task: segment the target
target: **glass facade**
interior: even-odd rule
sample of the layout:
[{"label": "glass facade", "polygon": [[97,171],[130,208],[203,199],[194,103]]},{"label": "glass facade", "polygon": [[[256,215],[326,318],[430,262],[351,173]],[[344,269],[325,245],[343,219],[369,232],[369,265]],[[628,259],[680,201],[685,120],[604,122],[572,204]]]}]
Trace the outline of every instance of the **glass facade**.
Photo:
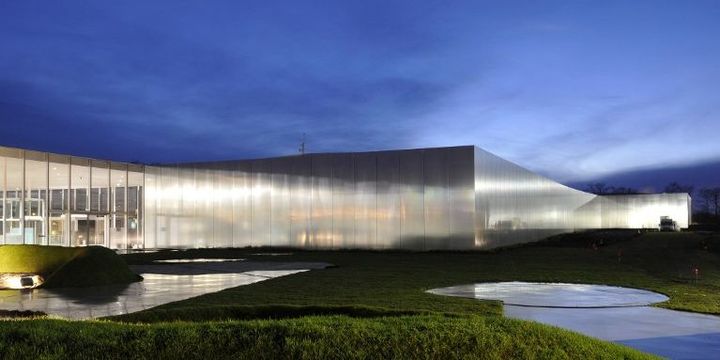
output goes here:
[{"label": "glass facade", "polygon": [[116,249],[139,248],[144,247],[142,230],[144,166],[102,161],[12,148],[0,147],[0,185],[2,224],[0,228],[0,244],[25,244],[75,246],[100,245]]},{"label": "glass facade", "polygon": [[364,248],[369,249],[450,250],[486,249],[538,240],[554,234],[582,229],[605,228],[656,228],[661,216],[669,216],[682,227],[689,225],[691,204],[688,194],[596,196],[561,185],[473,146],[357,153],[314,154],[266,159],[159,166],[144,166],[0,147],[0,243],[75,246],[100,245],[116,249],[275,246],[315,248]]}]

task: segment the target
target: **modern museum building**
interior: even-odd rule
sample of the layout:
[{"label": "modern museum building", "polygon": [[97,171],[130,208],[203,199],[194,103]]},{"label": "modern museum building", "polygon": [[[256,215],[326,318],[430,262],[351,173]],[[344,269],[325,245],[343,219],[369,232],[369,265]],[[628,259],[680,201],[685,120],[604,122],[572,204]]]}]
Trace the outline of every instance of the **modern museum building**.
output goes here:
[{"label": "modern museum building", "polygon": [[600,228],[657,228],[661,217],[668,217],[684,229],[690,222],[691,200],[688,194],[595,195],[570,188],[522,168],[474,146],[347,153],[321,153],[261,159],[151,166],[107,161],[0,146],[0,244],[28,244],[74,246],[100,245],[116,249],[281,246],[321,249],[342,248],[432,250],[450,249],[459,250],[485,249],[538,240],[557,233]]}]

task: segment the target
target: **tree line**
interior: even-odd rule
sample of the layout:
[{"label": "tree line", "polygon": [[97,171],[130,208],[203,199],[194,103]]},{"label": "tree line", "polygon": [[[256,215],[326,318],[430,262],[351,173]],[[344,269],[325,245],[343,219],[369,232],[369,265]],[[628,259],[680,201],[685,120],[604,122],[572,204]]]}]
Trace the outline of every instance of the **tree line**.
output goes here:
[{"label": "tree line", "polygon": [[[699,214],[712,216],[716,218],[720,218],[720,187],[704,187],[697,190],[697,197],[699,200]],[[599,195],[624,194],[642,194],[642,192],[634,188],[629,187],[615,186],[608,185],[604,183],[596,183],[588,184],[585,191]],[[693,185],[684,185],[677,182],[672,182],[664,188],[663,192],[668,193],[688,193],[694,199],[696,199]]]}]

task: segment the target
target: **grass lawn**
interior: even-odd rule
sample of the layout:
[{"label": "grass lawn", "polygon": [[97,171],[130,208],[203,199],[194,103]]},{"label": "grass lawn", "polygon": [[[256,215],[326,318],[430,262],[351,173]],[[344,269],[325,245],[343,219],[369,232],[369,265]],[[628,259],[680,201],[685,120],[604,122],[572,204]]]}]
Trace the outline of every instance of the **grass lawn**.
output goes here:
[{"label": "grass lawn", "polygon": [[[196,320],[265,317],[272,317],[274,308],[280,316],[335,313],[352,315],[356,312],[431,312],[500,315],[502,311],[501,303],[426,294],[427,289],[476,282],[517,280],[606,284],[648,289],[668,295],[671,301],[657,305],[666,308],[716,314],[720,314],[720,236],[689,233],[648,233],[640,235],[629,231],[608,231],[563,235],[541,243],[490,252],[432,252],[428,253],[345,251],[294,251],[291,256],[255,256],[259,249],[213,249],[126,255],[128,263],[143,263],[159,258],[184,257],[234,257],[268,261],[323,261],[338,265],[334,268],[308,272],[227,290],[161,306],[147,311],[118,317],[126,321]],[[699,280],[695,280],[692,271],[696,266],[699,270]]]},{"label": "grass lawn", "polygon": [[[205,249],[125,255],[123,259],[132,264],[148,263],[155,259],[186,258],[245,258],[263,261],[320,261],[335,264],[333,268],[312,271],[226,290],[103,321],[82,322],[44,319],[0,321],[0,351],[8,358],[82,358],[95,357],[118,358],[408,358],[645,358],[649,356],[619,345],[601,341],[553,327],[502,317],[501,303],[432,295],[424,292],[432,288],[477,282],[521,280],[609,284],[649,289],[669,295],[671,300],[658,306],[684,310],[720,314],[720,238],[717,234],[659,233],[637,234],[626,230],[562,235],[540,243],[489,252],[440,252],[304,251],[281,249]],[[255,253],[291,251],[290,256],[259,256]],[[699,268],[699,278],[695,278],[693,268]]]},{"label": "grass lawn", "polygon": [[123,359],[348,359],[527,359],[538,358],[571,359],[589,358],[598,359],[643,359],[652,357],[626,347],[590,338],[563,330],[535,323],[497,317],[423,315],[373,318],[357,318],[342,316],[305,317],[292,319],[207,322],[193,323],[181,322],[139,325],[92,321],[78,322],[53,320],[0,321],[0,351],[5,359],[66,359],[112,358]]}]

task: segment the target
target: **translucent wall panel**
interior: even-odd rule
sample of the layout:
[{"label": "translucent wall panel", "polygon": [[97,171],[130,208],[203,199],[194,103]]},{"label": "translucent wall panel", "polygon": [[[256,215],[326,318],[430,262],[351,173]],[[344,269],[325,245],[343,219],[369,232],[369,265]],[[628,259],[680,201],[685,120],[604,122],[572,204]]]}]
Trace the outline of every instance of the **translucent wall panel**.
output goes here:
[{"label": "translucent wall panel", "polygon": [[312,183],[311,194],[312,192],[310,242],[312,248],[332,248],[335,240],[335,234],[333,230],[332,199],[332,177],[333,159],[332,155],[321,154],[312,156]]},{"label": "translucent wall panel", "polygon": [[424,183],[424,212],[426,243],[427,248],[439,249],[446,248],[446,242],[450,235],[450,216],[449,199],[447,191],[449,185],[447,153],[442,151],[427,151],[423,153],[424,163],[423,175]]},{"label": "translucent wall panel", "polygon": [[659,227],[660,217],[667,217],[675,221],[680,228],[687,228],[690,220],[691,207],[688,194],[650,194],[628,195],[609,195],[597,197],[593,202],[599,204],[602,228],[624,228],[655,229]]},{"label": "translucent wall panel", "polygon": [[290,176],[288,171],[290,167],[290,161],[286,158],[280,158],[270,161],[270,165],[273,170],[270,177],[271,183],[271,189],[270,209],[271,211],[270,220],[271,246],[289,246],[291,237]]},{"label": "translucent wall panel", "polygon": [[145,167],[0,147],[0,240],[9,244],[104,245],[120,249],[150,247],[207,247],[285,245],[313,248],[399,248],[413,250],[453,249],[483,249],[536,240],[561,232],[594,228],[656,228],[661,216],[671,217],[683,228],[689,224],[691,204],[687,194],[597,196],[572,189],[540,176],[477,148],[463,147],[361,153],[317,154],[258,160],[192,164],[162,167]]},{"label": "translucent wall panel", "polygon": [[376,243],[375,247],[379,249],[386,248],[401,248],[401,202],[400,195],[402,186],[399,181],[399,156],[397,152],[385,152],[377,154],[376,171],[376,212],[377,216],[376,221]]},{"label": "translucent wall panel", "polygon": [[475,199],[475,190],[474,186],[475,178],[475,168],[471,166],[474,162],[474,153],[464,148],[451,148],[446,150],[448,187],[447,186],[448,203],[449,237],[446,242],[448,249],[468,249],[474,247]]},{"label": "translucent wall panel", "polygon": [[649,219],[661,213],[679,217],[689,212],[687,197],[675,200],[665,211],[661,200],[631,199],[610,201],[564,186],[474,147],[443,148],[360,153],[319,154],[234,162],[187,164],[180,167],[148,167],[146,177],[148,202],[145,208],[148,214],[146,243],[161,247],[245,246],[296,246],[310,248],[397,248],[413,250],[454,249],[484,249],[536,240],[562,232],[607,226],[643,226],[639,214],[652,214]]},{"label": "translucent wall panel", "polygon": [[[197,227],[189,221],[181,222],[181,206],[187,204],[189,208],[188,215],[191,211],[193,220],[195,216],[194,207],[194,201],[195,195],[198,191],[195,185],[194,178],[194,172],[190,168],[181,174],[176,167],[164,167],[158,170],[156,180],[157,191],[156,206],[156,244],[158,248],[178,247],[189,246],[191,240],[191,236],[184,236],[188,231],[182,232],[180,227],[184,222],[187,227]],[[181,188],[181,182],[187,181],[192,178],[192,187],[188,188],[187,194],[185,188]],[[194,247],[198,247],[197,243],[193,241]]]},{"label": "translucent wall panel", "polygon": [[157,199],[158,195],[157,176],[160,168],[152,167],[146,167],[144,177],[144,204],[143,208],[144,214],[142,223],[143,227],[144,243],[144,247],[149,248],[158,248],[157,239],[157,228],[156,223],[158,215],[157,214]]},{"label": "translucent wall panel", "polygon": [[250,244],[253,246],[259,246],[272,244],[271,235],[271,200],[272,190],[271,186],[272,178],[272,170],[270,162],[265,160],[252,161],[252,176],[251,193],[252,197],[251,201],[252,235]]},{"label": "translucent wall panel", "polygon": [[251,196],[251,165],[248,163],[236,163],[228,166],[228,168],[233,169],[232,173],[233,189],[232,197],[233,205],[233,247],[242,247],[250,245],[252,237]]},{"label": "translucent wall panel", "polygon": [[353,157],[352,154],[337,154],[333,159],[332,179],[331,183],[332,189],[332,205],[333,247],[340,248],[355,248],[355,208],[354,204],[355,196],[355,183]]},{"label": "translucent wall panel", "polygon": [[289,163],[289,192],[290,196],[289,200],[290,210],[290,236],[288,240],[289,245],[301,247],[311,247],[310,231],[311,227],[311,220],[310,216],[311,212],[312,190],[311,161],[311,157],[296,157]]},{"label": "translucent wall panel", "polygon": [[213,247],[233,247],[233,226],[234,222],[233,205],[233,193],[232,195],[233,184],[232,171],[224,169],[220,166],[216,166],[217,170],[213,171],[213,192],[214,196],[213,207]]},{"label": "translucent wall panel", "polygon": [[[181,241],[177,246],[298,246],[312,248],[402,248],[411,250],[466,248],[474,246],[474,206],[473,147],[379,152],[354,154],[320,154],[248,161],[183,165],[177,172],[168,168],[148,169],[147,174],[160,174],[154,181],[158,188],[147,190],[157,201],[148,204],[148,213],[155,212],[153,239],[148,241],[162,247],[163,229],[173,229],[172,222],[183,222],[197,230],[190,236],[184,236],[188,231],[169,237]],[[178,200],[194,203],[194,215],[187,209],[180,214],[166,203]],[[185,185],[181,195],[167,196],[178,180]],[[466,209],[453,209],[457,217],[453,223],[455,230],[451,231],[451,206]],[[428,241],[427,228],[433,237]]]},{"label": "translucent wall panel", "polygon": [[221,227],[221,232],[218,241],[218,245],[224,247],[234,247],[235,225],[235,200],[237,199],[237,195],[234,190],[235,178],[234,179],[235,172],[231,165],[226,165],[221,171],[222,175],[220,185],[220,193],[218,198],[218,202],[223,223]]},{"label": "translucent wall panel", "polygon": [[375,154],[369,153],[353,155],[355,172],[355,185],[352,203],[355,213],[355,227],[354,231],[355,243],[354,247],[359,248],[373,248],[377,247],[377,221],[378,217],[377,208],[377,158]]},{"label": "translucent wall panel", "polygon": [[197,198],[195,200],[195,217],[193,221],[197,226],[197,231],[194,235],[200,247],[213,247],[215,243],[214,232],[214,203],[215,199],[214,188],[214,177],[215,171],[209,169],[199,168],[195,170],[195,176],[196,184],[199,190]]},{"label": "translucent wall panel", "polygon": [[403,151],[398,153],[398,174],[399,188],[398,186],[400,206],[399,212],[400,222],[400,239],[399,248],[422,250],[425,248],[424,201],[424,177],[423,152],[419,151]]},{"label": "translucent wall panel", "polygon": [[538,175],[480,149],[475,148],[475,245],[480,248],[491,248],[538,240],[554,234],[571,231],[576,228],[578,210],[594,198],[594,195],[575,190]]},{"label": "translucent wall panel", "polygon": [[[167,210],[162,214],[166,215],[166,221],[173,225],[168,228],[168,236],[171,244],[183,245],[184,244],[196,244],[196,246],[207,246],[206,241],[206,236],[203,236],[202,232],[206,225],[202,219],[203,191],[202,182],[198,182],[198,177],[195,170],[191,168],[184,168],[180,169],[174,169],[167,173],[171,174],[176,173],[179,179],[177,182],[170,182],[171,185],[179,188],[178,192],[170,191],[164,199]],[[174,195],[176,198],[169,198]]]}]

